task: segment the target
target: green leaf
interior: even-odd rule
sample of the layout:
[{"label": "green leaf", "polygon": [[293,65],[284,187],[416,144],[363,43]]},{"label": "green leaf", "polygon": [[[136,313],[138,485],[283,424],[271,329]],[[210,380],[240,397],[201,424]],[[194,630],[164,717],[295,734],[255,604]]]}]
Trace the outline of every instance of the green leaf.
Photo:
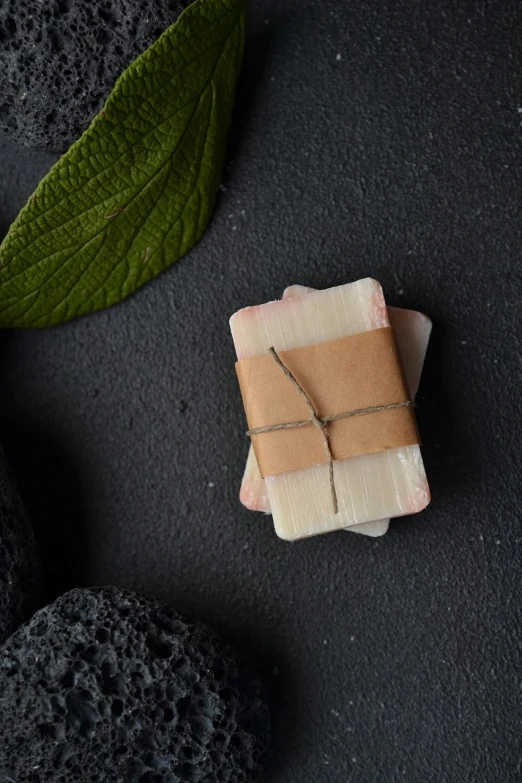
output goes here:
[{"label": "green leaf", "polygon": [[48,173],[13,224],[0,248],[0,327],[48,326],[112,305],[128,296],[184,255],[201,237],[211,217],[219,185],[237,78],[243,54],[247,0],[195,0],[149,50],[139,57],[120,77],[105,106],[90,127]]}]

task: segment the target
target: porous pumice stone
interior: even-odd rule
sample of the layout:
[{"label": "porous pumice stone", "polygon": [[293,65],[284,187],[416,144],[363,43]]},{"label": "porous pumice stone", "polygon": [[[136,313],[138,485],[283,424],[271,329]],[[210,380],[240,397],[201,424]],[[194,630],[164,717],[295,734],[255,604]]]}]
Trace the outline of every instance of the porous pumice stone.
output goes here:
[{"label": "porous pumice stone", "polygon": [[40,611],[14,634],[0,653],[0,780],[4,783],[200,783],[247,783],[258,780],[261,770],[261,758],[269,740],[269,716],[260,679],[243,656],[199,623],[192,622],[165,604],[115,588],[75,589]]},{"label": "porous pumice stone", "polygon": [[0,131],[21,145],[53,152],[63,152],[79,137],[102,107],[116,80],[126,67],[153,43],[189,4],[189,0],[57,0],[38,2],[32,0],[1,0],[0,5]]},{"label": "porous pumice stone", "polygon": [[10,635],[32,612],[36,607],[40,570],[39,559],[32,529],[18,491],[2,450],[0,448],[0,645],[4,642]]}]

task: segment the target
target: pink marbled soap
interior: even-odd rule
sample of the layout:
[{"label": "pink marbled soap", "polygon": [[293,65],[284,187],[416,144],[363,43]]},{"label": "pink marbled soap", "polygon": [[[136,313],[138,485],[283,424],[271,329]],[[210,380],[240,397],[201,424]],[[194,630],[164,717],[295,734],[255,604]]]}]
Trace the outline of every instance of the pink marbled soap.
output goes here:
[{"label": "pink marbled soap", "polygon": [[[320,533],[420,511],[429,501],[429,491],[419,447],[409,446],[334,462],[334,470],[339,502],[339,513],[333,514],[327,465],[317,465],[303,470],[267,477],[265,484],[276,531],[280,537],[291,540]],[[231,317],[231,326],[238,359],[265,354],[272,344],[277,350],[286,350],[309,344],[315,344],[368,330],[387,327],[389,320],[381,287],[375,280],[365,279],[355,283],[242,310]]]},{"label": "pink marbled soap", "polygon": [[[405,372],[406,378],[412,399],[416,397],[432,326],[430,319],[421,312],[388,306],[388,316],[391,325],[394,329]],[[250,446],[240,491],[240,500],[244,506],[251,510],[271,514],[271,509],[265,480],[261,477],[253,448]],[[347,532],[354,532],[373,537],[384,535],[388,530],[390,519],[377,520],[346,528]],[[283,299],[301,296],[314,291],[314,289],[294,284],[284,290]]]}]

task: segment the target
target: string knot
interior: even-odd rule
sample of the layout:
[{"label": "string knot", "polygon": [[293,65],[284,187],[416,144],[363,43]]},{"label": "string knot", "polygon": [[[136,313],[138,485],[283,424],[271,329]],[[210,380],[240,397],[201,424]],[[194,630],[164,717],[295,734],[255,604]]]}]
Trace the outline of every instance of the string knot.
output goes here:
[{"label": "string knot", "polygon": [[273,347],[269,347],[269,352],[282,371],[291,382],[304,399],[310,411],[310,416],[307,422],[311,422],[321,433],[328,461],[329,479],[333,510],[335,516],[338,512],[338,501],[334,477],[333,458],[326,428],[329,421],[328,417],[320,418],[312,401],[305,390],[297,380],[289,369],[282,361]]},{"label": "string knot", "polygon": [[311,423],[313,423],[318,429],[322,431],[326,428],[327,424],[327,421],[323,420],[322,418],[318,417],[316,413],[315,412],[311,414],[310,419]]},{"label": "string knot", "polygon": [[410,400],[358,409],[321,417],[318,414],[312,401],[305,390],[297,380],[290,370],[282,361],[273,347],[269,347],[269,353],[285,375],[304,399],[310,411],[309,419],[259,427],[248,431],[246,435],[250,436],[286,429],[290,429],[305,426],[311,423],[321,432],[327,458],[329,474],[329,480],[334,515],[338,513],[338,501],[334,477],[334,462],[328,436],[327,425],[332,421],[376,412],[405,407],[414,407],[414,403]]}]

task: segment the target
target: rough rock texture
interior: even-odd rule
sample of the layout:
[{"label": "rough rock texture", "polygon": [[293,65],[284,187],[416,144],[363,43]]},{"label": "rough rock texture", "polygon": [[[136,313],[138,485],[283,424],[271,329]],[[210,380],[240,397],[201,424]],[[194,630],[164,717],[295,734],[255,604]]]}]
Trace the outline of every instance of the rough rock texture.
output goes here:
[{"label": "rough rock texture", "polygon": [[[0,368],[0,431],[28,504],[39,470],[26,456],[43,435],[54,438],[77,480],[72,512],[83,520],[75,530],[88,584],[113,582],[156,595],[215,625],[227,636],[246,639],[275,678],[283,700],[265,783],[520,783],[522,585],[521,442],[521,327],[522,61],[520,0],[376,2],[361,0],[256,0],[250,4],[246,60],[236,106],[228,170],[215,217],[201,242],[181,261],[121,305],[55,329],[12,332]],[[278,297],[289,282],[324,287],[370,275],[380,280],[391,304],[425,311],[435,322],[416,408],[433,500],[424,514],[392,522],[389,535],[371,540],[339,532],[290,545],[276,538],[269,521],[257,520],[239,504],[238,491],[248,446],[227,317],[240,307]],[[19,163],[15,148],[0,145],[0,226],[24,203],[47,157],[36,155]],[[43,525],[64,508],[59,487],[40,512]]]},{"label": "rough rock texture", "polygon": [[64,0],[47,0],[35,3],[28,0],[1,0],[0,5],[0,130],[21,145],[62,152],[79,137],[99,110],[119,75],[134,59],[154,42],[188,4],[189,0]]},{"label": "rough rock texture", "polygon": [[39,582],[39,566],[37,552],[32,529],[2,450],[0,448],[0,645],[23,622],[35,607],[37,586]]},{"label": "rough rock texture", "polygon": [[268,741],[269,719],[260,681],[244,658],[202,626],[188,620],[166,605],[113,587],[71,591],[40,612],[11,638],[0,656],[0,779],[31,783],[51,780],[55,783],[191,783],[241,783],[258,779],[260,757]]}]

